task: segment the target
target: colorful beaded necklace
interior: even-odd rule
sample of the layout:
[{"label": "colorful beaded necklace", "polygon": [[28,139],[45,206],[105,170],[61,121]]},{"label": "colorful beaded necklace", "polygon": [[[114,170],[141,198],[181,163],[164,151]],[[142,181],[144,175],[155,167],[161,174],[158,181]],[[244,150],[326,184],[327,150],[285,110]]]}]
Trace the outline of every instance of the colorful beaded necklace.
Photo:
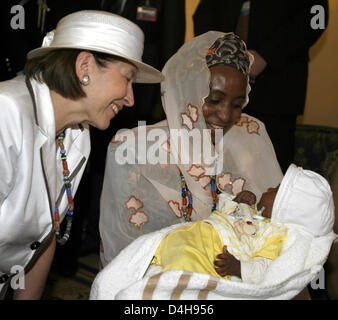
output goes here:
[{"label": "colorful beaded necklace", "polygon": [[55,204],[55,211],[54,218],[55,222],[56,238],[57,242],[61,245],[65,244],[69,238],[72,225],[72,219],[74,207],[74,204],[71,189],[71,185],[69,177],[70,172],[69,172],[66,153],[63,142],[65,136],[64,132],[57,136],[57,142],[60,148],[60,152],[63,169],[63,179],[66,191],[68,202],[67,216],[66,218],[67,222],[66,229],[63,236],[61,236],[59,210],[57,204]]},{"label": "colorful beaded necklace", "polygon": [[[183,175],[180,171],[181,184],[182,194],[182,208],[183,214],[185,221],[191,221],[191,216],[193,208],[192,203],[193,205],[193,198],[191,193],[189,190]],[[211,177],[211,193],[213,201],[213,204],[211,209],[212,213],[215,209],[216,211],[217,199],[217,195],[221,193],[221,192],[218,188],[216,182],[216,175],[215,175]]]},{"label": "colorful beaded necklace", "polygon": [[[186,221],[191,221],[192,207],[192,201],[193,203],[192,195],[188,188],[183,175],[180,171],[181,182],[182,196],[182,207],[183,215]],[[187,200],[188,197],[188,202]]]}]

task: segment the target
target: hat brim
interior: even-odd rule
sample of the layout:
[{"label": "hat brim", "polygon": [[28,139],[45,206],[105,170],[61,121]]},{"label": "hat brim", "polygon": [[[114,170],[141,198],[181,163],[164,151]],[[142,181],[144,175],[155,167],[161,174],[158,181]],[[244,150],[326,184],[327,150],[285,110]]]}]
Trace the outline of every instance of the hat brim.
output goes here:
[{"label": "hat brim", "polygon": [[131,63],[136,66],[137,70],[136,76],[134,80],[135,83],[158,83],[164,80],[164,77],[162,73],[153,67],[149,65],[139,61],[132,59],[121,54],[100,48],[80,46],[72,47],[74,46],[51,46],[47,47],[42,47],[31,50],[27,55],[27,59],[30,59],[44,55],[51,51],[63,49],[76,49],[88,51],[92,51],[99,52],[112,55],[123,58]]}]

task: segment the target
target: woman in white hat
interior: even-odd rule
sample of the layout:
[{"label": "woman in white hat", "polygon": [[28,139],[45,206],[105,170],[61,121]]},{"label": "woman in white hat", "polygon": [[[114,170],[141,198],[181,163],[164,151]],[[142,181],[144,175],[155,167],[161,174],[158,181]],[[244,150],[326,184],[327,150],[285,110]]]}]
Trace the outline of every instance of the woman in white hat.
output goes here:
[{"label": "woman in white hat", "polygon": [[[104,130],[108,127],[111,119],[125,106],[130,107],[134,104],[132,82],[154,83],[163,80],[160,72],[142,62],[144,33],[133,23],[119,16],[100,11],[81,11],[69,15],[60,20],[55,30],[47,34],[41,47],[30,52],[25,68],[25,76],[20,76],[0,84],[0,104],[1,108],[0,131],[0,298],[4,297],[8,287],[14,288],[14,299],[40,299],[54,253],[56,240],[63,245],[70,236],[73,210],[73,198],[82,175],[90,150],[89,130],[88,124]],[[66,230],[60,230],[60,223],[66,215],[67,222]]]}]

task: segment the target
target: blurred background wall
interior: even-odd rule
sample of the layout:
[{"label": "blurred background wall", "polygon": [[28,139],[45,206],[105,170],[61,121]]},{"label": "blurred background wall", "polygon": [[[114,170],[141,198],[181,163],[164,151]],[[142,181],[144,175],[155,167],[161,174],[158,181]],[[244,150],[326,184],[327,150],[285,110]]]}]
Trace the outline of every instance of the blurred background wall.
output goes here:
[{"label": "blurred background wall", "polygon": [[310,50],[310,59],[307,97],[305,111],[300,123],[307,124],[323,125],[327,126],[338,127],[338,0],[329,0],[329,23],[327,29],[319,40]]}]

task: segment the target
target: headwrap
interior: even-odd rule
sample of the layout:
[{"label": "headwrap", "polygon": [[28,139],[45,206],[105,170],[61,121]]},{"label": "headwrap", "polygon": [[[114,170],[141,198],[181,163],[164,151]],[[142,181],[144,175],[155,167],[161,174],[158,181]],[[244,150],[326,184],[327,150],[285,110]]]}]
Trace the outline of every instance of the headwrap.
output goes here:
[{"label": "headwrap", "polygon": [[227,65],[235,68],[241,72],[247,77],[249,76],[250,67],[250,63],[249,56],[247,52],[246,45],[238,36],[232,33],[229,33],[224,36],[220,38],[219,37],[207,51],[206,59],[207,65],[209,68],[216,65]]}]

